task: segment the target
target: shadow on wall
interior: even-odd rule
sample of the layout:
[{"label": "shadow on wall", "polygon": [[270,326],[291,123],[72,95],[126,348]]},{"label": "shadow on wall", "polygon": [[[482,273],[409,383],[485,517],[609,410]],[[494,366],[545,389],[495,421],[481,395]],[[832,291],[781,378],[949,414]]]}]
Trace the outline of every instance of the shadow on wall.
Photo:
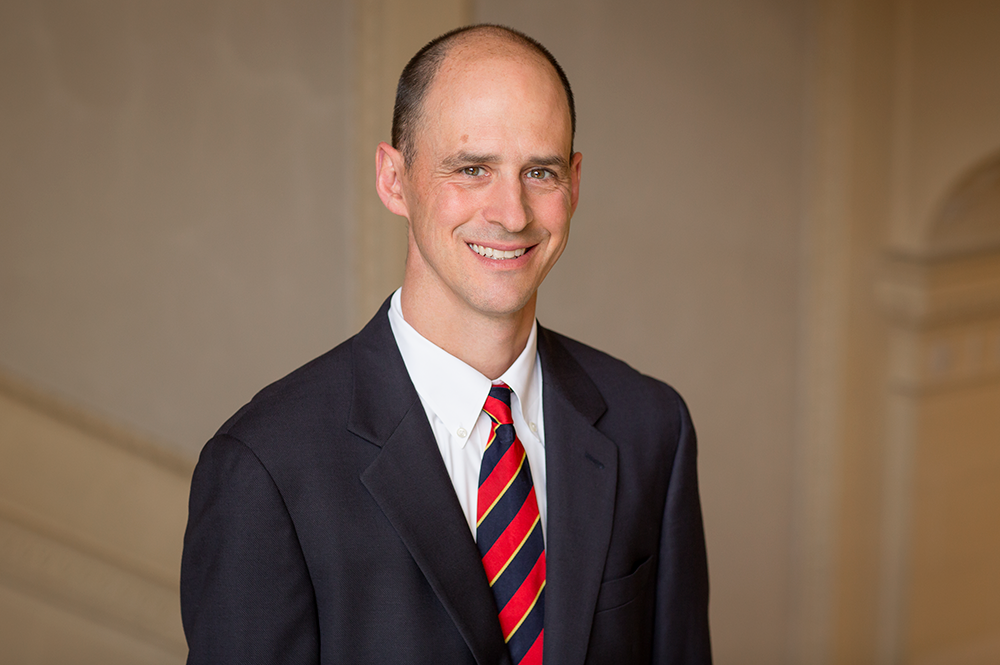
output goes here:
[{"label": "shadow on wall", "polygon": [[161,445],[145,441],[30,388],[0,372],[0,534],[0,661],[14,663],[183,663],[187,652],[180,622],[178,590],[181,547],[187,512],[187,497],[193,461],[176,455]]}]

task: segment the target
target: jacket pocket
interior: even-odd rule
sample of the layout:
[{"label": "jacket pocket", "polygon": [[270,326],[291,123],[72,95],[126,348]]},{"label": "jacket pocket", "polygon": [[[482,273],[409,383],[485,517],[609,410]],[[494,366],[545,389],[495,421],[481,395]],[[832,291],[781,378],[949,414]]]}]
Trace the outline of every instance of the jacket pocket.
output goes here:
[{"label": "jacket pocket", "polygon": [[637,566],[635,570],[627,576],[603,582],[600,588],[595,611],[600,612],[611,610],[622,606],[632,601],[649,588],[655,566],[654,558],[650,556]]}]

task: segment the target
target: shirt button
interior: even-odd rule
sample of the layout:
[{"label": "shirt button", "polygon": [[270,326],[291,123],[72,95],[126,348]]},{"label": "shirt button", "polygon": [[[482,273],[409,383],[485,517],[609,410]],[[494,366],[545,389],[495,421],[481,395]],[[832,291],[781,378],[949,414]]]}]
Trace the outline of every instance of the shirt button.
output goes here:
[{"label": "shirt button", "polygon": [[537,433],[537,428],[536,423],[532,422],[530,423],[529,424],[529,428],[533,433]]},{"label": "shirt button", "polygon": [[466,437],[468,433],[466,429],[462,428],[458,428],[457,432],[456,433],[460,438],[464,438]]}]

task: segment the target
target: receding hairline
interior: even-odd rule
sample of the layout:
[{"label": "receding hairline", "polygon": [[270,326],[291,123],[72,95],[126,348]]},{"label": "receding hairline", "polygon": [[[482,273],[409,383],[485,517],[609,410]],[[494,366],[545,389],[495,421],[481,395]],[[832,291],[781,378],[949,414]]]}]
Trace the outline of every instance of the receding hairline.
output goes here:
[{"label": "receding hairline", "polygon": [[[520,53],[550,64],[543,52],[539,51],[539,44],[523,34],[505,26],[483,24],[460,29],[441,40],[440,44],[442,48],[443,62],[453,55],[455,51],[478,43],[485,45],[495,55],[512,55]],[[497,47],[489,48],[492,41]]]},{"label": "receding hairline", "polygon": [[[456,42],[449,47],[435,68],[434,72],[421,99],[416,118],[417,122],[415,129],[419,128],[424,119],[427,102],[434,90],[448,80],[453,73],[452,67],[459,68],[464,65],[499,60],[514,63],[521,67],[537,67],[549,77],[556,90],[562,92],[562,88],[558,73],[544,56],[522,42],[514,40],[488,41],[471,36],[463,40],[467,33],[457,36]],[[568,108],[568,103],[563,92],[562,97]]]},{"label": "receding hairline", "polygon": [[[576,120],[574,99],[567,76],[555,58],[544,45],[516,29],[496,24],[477,24],[456,29],[440,36],[427,44],[416,53],[404,69],[399,81],[393,118],[392,145],[403,153],[406,166],[410,165],[415,154],[415,135],[423,121],[427,94],[436,83],[442,70],[448,62],[466,50],[472,58],[502,57],[539,64],[553,74],[562,88],[570,116],[571,138],[571,152],[575,136]],[[404,87],[417,82],[417,88],[411,91]],[[415,70],[423,68],[423,77]],[[471,48],[486,50],[474,53]]]}]

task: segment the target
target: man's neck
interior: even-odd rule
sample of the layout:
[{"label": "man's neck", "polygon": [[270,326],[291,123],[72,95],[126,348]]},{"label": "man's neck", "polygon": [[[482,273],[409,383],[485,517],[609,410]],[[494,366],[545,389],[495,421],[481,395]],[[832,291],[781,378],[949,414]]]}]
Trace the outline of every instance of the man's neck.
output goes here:
[{"label": "man's neck", "polygon": [[401,295],[401,307],[405,321],[425,338],[452,355],[458,358],[492,380],[499,378],[514,362],[524,349],[534,322],[536,295],[518,312],[504,316],[492,316],[459,311],[451,314],[421,300],[416,289],[412,289],[408,292],[404,285]]}]

